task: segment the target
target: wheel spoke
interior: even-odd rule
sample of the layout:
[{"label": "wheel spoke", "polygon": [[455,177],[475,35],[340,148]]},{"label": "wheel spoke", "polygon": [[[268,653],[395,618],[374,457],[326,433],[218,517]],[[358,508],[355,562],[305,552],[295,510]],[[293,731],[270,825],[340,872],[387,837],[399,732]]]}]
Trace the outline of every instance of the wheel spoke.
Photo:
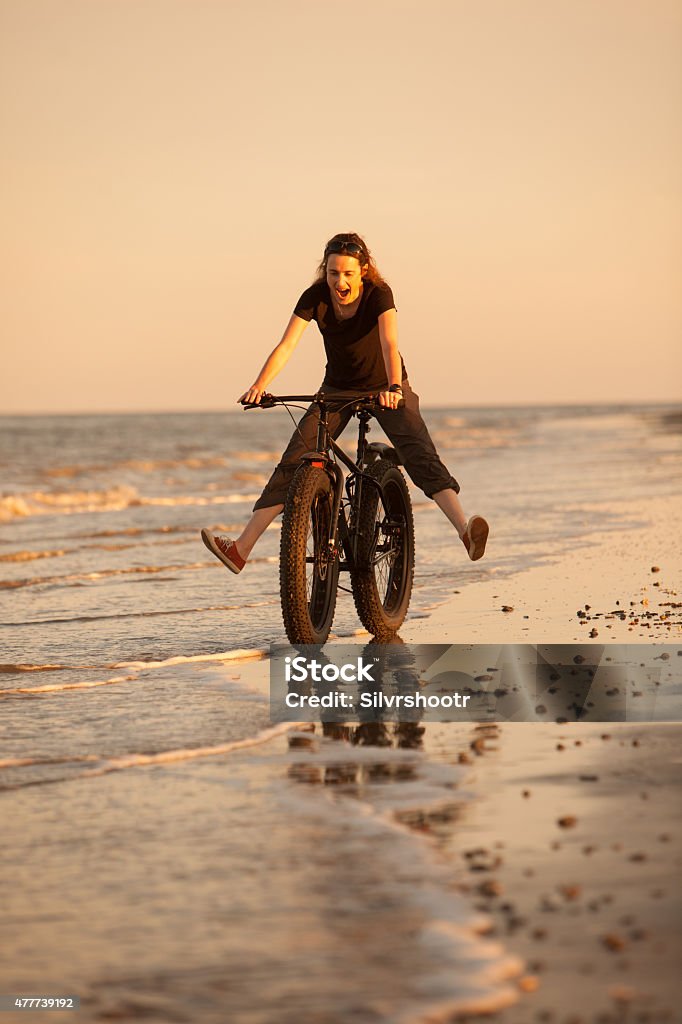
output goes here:
[{"label": "wheel spoke", "polygon": [[314,504],[308,521],[308,532],[306,542],[306,566],[311,565],[312,568],[306,570],[306,598],[309,608],[310,606],[313,587],[315,570],[315,556],[314,517]]},{"label": "wheel spoke", "polygon": [[[403,567],[403,545],[404,533],[403,524],[395,521],[391,514],[391,509],[387,508],[382,497],[378,497],[375,522],[375,542],[372,564],[379,599],[386,610],[390,611],[399,593]],[[387,500],[390,504],[390,490]]]},{"label": "wheel spoke", "polygon": [[316,622],[320,616],[324,614],[327,595],[327,577],[329,566],[326,560],[326,548],[329,531],[330,513],[330,498],[318,495],[311,506],[308,524],[308,532],[306,548],[306,591],[310,620]]}]

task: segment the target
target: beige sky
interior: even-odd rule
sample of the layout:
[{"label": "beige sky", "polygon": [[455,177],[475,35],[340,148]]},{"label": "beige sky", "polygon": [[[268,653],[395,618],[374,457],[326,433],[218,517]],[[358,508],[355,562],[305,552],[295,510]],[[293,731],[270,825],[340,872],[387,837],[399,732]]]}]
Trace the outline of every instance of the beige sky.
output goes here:
[{"label": "beige sky", "polygon": [[[338,230],[364,233],[397,297],[401,347],[411,380],[425,404],[678,400],[681,396],[682,254],[682,4],[659,0],[482,0],[368,0],[363,4],[292,0],[0,0],[0,136],[2,252],[0,410],[4,412],[222,408],[251,383],[313,273],[326,239]],[[314,389],[323,377],[323,341],[312,324],[273,390]]]}]

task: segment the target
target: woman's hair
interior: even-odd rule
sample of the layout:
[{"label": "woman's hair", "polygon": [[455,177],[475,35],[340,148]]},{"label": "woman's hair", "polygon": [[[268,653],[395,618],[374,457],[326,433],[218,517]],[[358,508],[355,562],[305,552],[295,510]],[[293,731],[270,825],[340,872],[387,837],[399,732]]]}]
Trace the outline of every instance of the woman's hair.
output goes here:
[{"label": "woman's hair", "polygon": [[378,286],[386,284],[375,263],[371,253],[363,238],[355,233],[340,233],[333,236],[326,244],[322,260],[317,269],[314,284],[325,282],[328,258],[332,254],[348,255],[358,259],[362,267],[366,267],[366,279]]}]

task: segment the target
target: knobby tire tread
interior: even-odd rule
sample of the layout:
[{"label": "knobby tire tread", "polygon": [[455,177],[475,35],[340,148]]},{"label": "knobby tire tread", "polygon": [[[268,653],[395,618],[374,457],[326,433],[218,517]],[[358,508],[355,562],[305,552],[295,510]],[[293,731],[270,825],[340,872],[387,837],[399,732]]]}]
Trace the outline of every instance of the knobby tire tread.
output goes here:
[{"label": "knobby tire tread", "polygon": [[414,571],[414,526],[411,502],[407,485],[400,469],[391,462],[381,459],[364,470],[382,484],[390,484],[393,496],[401,495],[401,513],[405,521],[405,555],[407,566],[393,613],[388,613],[384,607],[376,586],[373,568],[361,568],[363,561],[367,558],[376,520],[377,504],[380,500],[378,491],[370,484],[364,484],[357,525],[361,537],[358,548],[360,564],[351,573],[351,584],[354,601],[359,618],[367,630],[377,638],[388,637],[396,633],[404,621],[410,602]]},{"label": "knobby tire tread", "polygon": [[332,490],[330,479],[324,470],[304,463],[298,469],[289,488],[284,510],[280,546],[280,592],[282,611],[286,634],[291,644],[322,644],[326,642],[332,623],[336,604],[338,575],[338,558],[328,569],[326,598],[328,602],[327,613],[321,627],[316,630],[309,613],[306,586],[306,563],[308,528],[312,505],[318,493],[329,497]]}]

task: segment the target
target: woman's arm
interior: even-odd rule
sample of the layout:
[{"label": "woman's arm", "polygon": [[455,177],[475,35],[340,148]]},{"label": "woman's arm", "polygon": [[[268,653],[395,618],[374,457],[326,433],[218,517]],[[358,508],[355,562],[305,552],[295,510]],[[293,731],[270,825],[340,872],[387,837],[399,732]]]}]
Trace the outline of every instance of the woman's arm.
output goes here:
[{"label": "woman's arm", "polygon": [[[402,363],[398,346],[397,311],[393,308],[381,314],[378,319],[379,334],[382,352],[389,386],[402,383]],[[395,407],[398,401],[402,397],[400,393],[385,391],[380,394],[379,400],[381,405]]]},{"label": "woman's arm", "polygon": [[309,322],[293,313],[281,340],[268,357],[253,385],[237,399],[238,403],[257,403],[269,383],[284,367],[288,361]]}]

